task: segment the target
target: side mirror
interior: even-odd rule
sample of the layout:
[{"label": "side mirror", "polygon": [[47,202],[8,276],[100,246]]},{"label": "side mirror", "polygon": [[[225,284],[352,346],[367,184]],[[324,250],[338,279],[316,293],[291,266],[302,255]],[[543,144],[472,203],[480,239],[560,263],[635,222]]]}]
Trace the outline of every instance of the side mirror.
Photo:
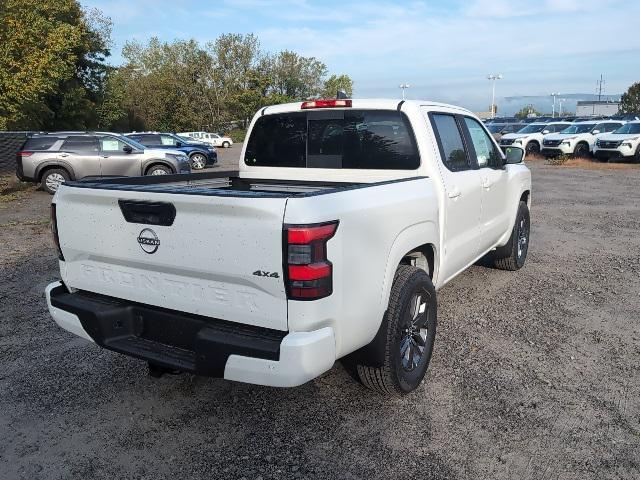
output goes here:
[{"label": "side mirror", "polygon": [[601,132],[600,130],[596,129],[594,131],[593,129],[591,133],[594,135],[602,133]]},{"label": "side mirror", "polygon": [[178,141],[177,141],[175,145],[177,147],[182,147],[185,145],[182,142]]},{"label": "side mirror", "polygon": [[550,130],[546,129],[542,131],[542,134],[545,135],[551,133]]},{"label": "side mirror", "polygon": [[131,146],[127,145],[126,145],[121,149],[126,153],[132,153],[133,149]]},{"label": "side mirror", "polygon": [[525,150],[520,147],[510,146],[503,149],[506,156],[506,164],[518,164],[522,163],[525,156]]}]

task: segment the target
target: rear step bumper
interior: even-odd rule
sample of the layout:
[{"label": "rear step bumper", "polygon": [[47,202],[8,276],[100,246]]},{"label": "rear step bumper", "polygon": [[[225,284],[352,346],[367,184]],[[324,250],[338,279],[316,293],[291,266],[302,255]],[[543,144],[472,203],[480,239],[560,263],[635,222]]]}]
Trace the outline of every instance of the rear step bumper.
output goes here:
[{"label": "rear step bumper", "polygon": [[191,372],[195,374],[269,386],[290,387],[303,384],[330,369],[335,361],[335,343],[333,329],[328,327],[310,332],[294,332],[290,333],[245,325],[142,304],[86,292],[69,293],[61,282],[54,282],[45,289],[49,312],[60,327],[105,348],[154,363],[163,367]]}]

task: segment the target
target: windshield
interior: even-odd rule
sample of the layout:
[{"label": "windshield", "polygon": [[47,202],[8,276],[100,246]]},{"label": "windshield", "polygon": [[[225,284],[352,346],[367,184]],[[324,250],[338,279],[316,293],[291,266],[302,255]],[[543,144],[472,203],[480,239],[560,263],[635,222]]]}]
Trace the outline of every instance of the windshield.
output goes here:
[{"label": "windshield", "polygon": [[536,133],[540,132],[546,128],[548,126],[545,124],[530,124],[525,127],[516,133]]},{"label": "windshield", "polygon": [[560,133],[565,134],[574,134],[587,133],[591,131],[595,126],[597,124],[581,124],[577,125],[572,125],[561,131]]},{"label": "windshield", "polygon": [[640,123],[629,123],[625,125],[624,125],[613,132],[611,133],[616,134],[635,134],[640,133]]},{"label": "windshield", "polygon": [[504,129],[505,125],[501,124],[490,124],[486,126],[490,133],[498,133],[502,131]]},{"label": "windshield", "polygon": [[396,110],[315,110],[267,115],[261,117],[256,121],[247,144],[244,163],[251,166],[314,168],[408,170],[419,168],[420,160],[413,132],[406,116]]}]

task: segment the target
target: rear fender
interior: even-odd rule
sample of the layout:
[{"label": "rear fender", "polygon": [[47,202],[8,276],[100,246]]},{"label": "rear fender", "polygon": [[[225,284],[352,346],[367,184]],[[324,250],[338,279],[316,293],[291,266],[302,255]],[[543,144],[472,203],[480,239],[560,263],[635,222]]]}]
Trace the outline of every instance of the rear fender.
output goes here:
[{"label": "rear fender", "polygon": [[38,182],[41,180],[41,176],[45,169],[52,168],[63,168],[68,171],[71,180],[77,180],[73,167],[68,162],[60,160],[50,160],[39,164],[36,168],[35,172],[34,177]]}]

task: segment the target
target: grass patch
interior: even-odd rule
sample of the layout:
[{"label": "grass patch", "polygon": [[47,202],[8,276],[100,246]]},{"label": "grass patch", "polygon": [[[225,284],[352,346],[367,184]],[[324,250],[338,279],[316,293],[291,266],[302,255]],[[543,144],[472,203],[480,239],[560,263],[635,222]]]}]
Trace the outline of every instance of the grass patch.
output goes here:
[{"label": "grass patch", "polygon": [[13,175],[0,176],[0,203],[10,202],[18,199],[24,197],[27,193],[35,191],[37,187],[32,183],[22,182]]},{"label": "grass patch", "polygon": [[604,163],[593,159],[585,158],[576,158],[566,155],[547,159],[546,164],[555,166],[559,166],[573,168],[580,168],[592,170],[621,170],[640,169],[640,164],[624,163]]},{"label": "grass patch", "polygon": [[46,226],[50,224],[50,219],[45,217],[44,219],[34,220],[12,221],[2,224],[0,224],[0,228],[6,228],[20,226]]}]

